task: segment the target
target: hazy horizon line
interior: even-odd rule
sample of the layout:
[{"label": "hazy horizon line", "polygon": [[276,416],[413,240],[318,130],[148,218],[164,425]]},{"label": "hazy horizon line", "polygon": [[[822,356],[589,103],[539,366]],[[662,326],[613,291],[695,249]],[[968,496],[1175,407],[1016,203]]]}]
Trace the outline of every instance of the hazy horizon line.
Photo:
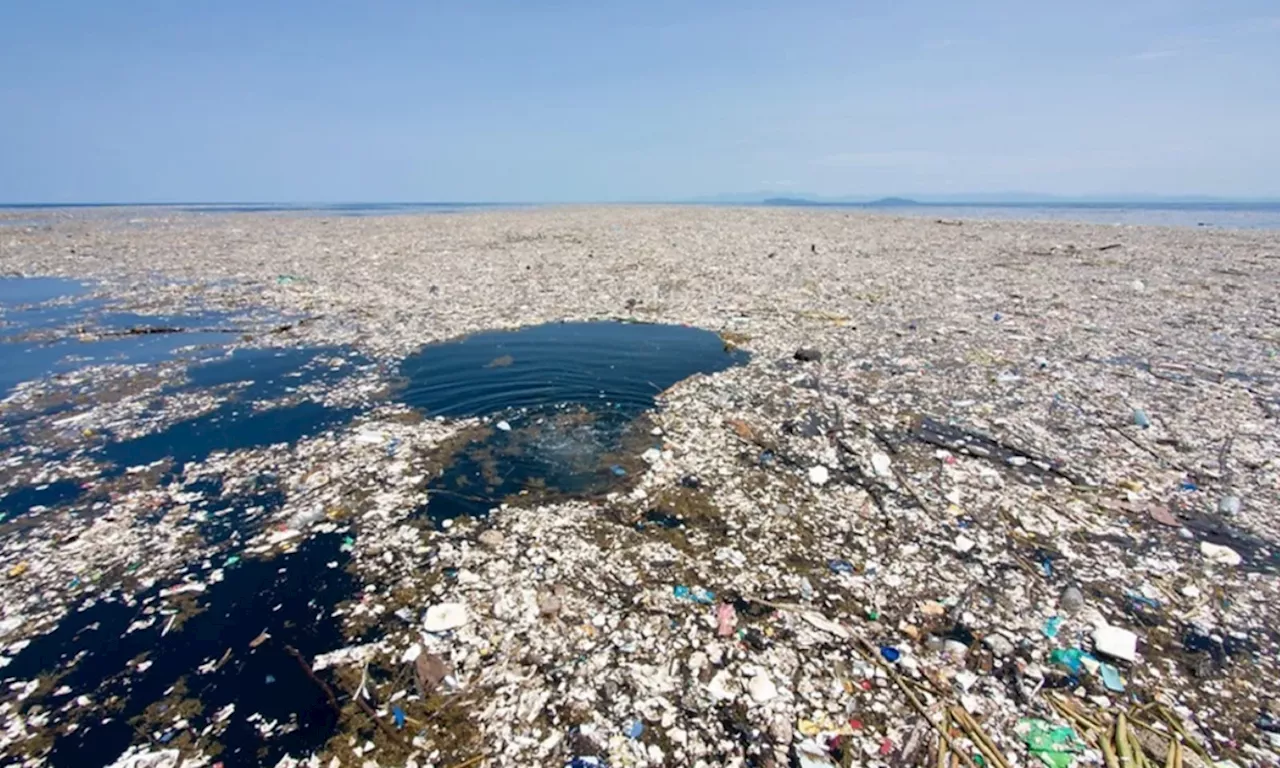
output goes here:
[{"label": "hazy horizon line", "polygon": [[1230,197],[1207,195],[1115,195],[1058,196],[1049,194],[1011,193],[1007,196],[985,193],[953,195],[899,194],[876,196],[834,196],[797,193],[727,193],[718,195],[678,198],[653,198],[574,200],[367,200],[354,199],[332,200],[163,200],[73,201],[0,201],[0,209],[70,208],[79,207],[277,206],[284,207],[425,206],[526,206],[549,205],[757,205],[777,201],[793,201],[818,205],[865,205],[898,200],[920,205],[979,205],[1182,204],[1279,204],[1280,197]]}]

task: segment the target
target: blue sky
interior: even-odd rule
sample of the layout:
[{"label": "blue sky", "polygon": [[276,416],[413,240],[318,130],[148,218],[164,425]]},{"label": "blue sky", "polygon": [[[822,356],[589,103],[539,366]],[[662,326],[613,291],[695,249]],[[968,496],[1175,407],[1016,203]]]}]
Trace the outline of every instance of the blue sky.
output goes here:
[{"label": "blue sky", "polygon": [[1068,195],[1196,194],[1280,198],[1280,4],[1273,0],[1077,0],[1053,4],[1020,0],[837,1],[467,2],[76,2],[7,0],[0,13],[0,201],[313,201],[462,200],[559,201],[680,199],[760,190],[833,196],[1028,191]]}]

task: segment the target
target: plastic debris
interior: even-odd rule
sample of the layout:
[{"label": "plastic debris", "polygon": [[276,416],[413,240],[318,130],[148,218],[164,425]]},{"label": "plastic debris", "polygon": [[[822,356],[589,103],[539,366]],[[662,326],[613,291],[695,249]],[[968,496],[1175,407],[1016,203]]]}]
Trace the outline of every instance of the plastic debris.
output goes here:
[{"label": "plastic debris", "polygon": [[732,604],[722,603],[717,606],[717,634],[721,637],[728,637],[733,636],[737,621],[736,612]]},{"label": "plastic debris", "polygon": [[1073,648],[1065,649],[1053,649],[1049,655],[1049,659],[1052,664],[1064,667],[1069,670],[1072,674],[1079,674],[1082,668],[1082,661],[1088,655],[1079,649]]},{"label": "plastic debris", "polygon": [[640,720],[631,720],[624,728],[624,732],[627,737],[632,740],[639,739],[645,730],[644,725]]},{"label": "plastic debris", "polygon": [[1166,507],[1162,505],[1150,505],[1146,508],[1151,519],[1163,525],[1174,527],[1178,527],[1182,524],[1174,517]]},{"label": "plastic debris", "polygon": [[1214,564],[1232,567],[1241,565],[1243,558],[1239,553],[1229,547],[1205,541],[1201,541],[1200,550],[1205,559]]},{"label": "plastic debris", "polygon": [[698,587],[691,588],[685,585],[675,585],[673,588],[673,594],[676,599],[686,600],[709,606],[715,602],[715,596],[713,592],[704,588]]},{"label": "plastic debris", "polygon": [[1150,419],[1145,411],[1141,409],[1135,409],[1133,412],[1132,419],[1133,423],[1140,428],[1145,429],[1149,428],[1152,425]]},{"label": "plastic debris", "polygon": [[1041,629],[1042,634],[1047,638],[1056,638],[1063,620],[1058,616],[1053,616],[1045,621]]},{"label": "plastic debris", "polygon": [[1093,636],[1096,652],[1105,655],[1131,662],[1136,659],[1137,634],[1125,629],[1110,625],[1103,625],[1096,628]]},{"label": "plastic debris", "polygon": [[1116,692],[1123,692],[1125,689],[1123,681],[1118,670],[1112,664],[1102,663],[1099,667],[1099,672],[1105,686],[1109,690]]},{"label": "plastic debris", "polygon": [[1235,495],[1225,495],[1219,499],[1218,506],[1219,513],[1230,516],[1234,516],[1239,514],[1241,510],[1241,501],[1239,497]]},{"label": "plastic debris", "polygon": [[771,700],[778,695],[778,691],[777,687],[773,682],[768,673],[762,671],[751,677],[747,685],[748,691],[752,699],[758,704],[762,704]]},{"label": "plastic debris", "polygon": [[1067,768],[1073,764],[1076,754],[1084,752],[1086,746],[1070,726],[1056,726],[1037,718],[1024,718],[1018,722],[1016,730],[1031,753],[1036,757],[1048,768]]},{"label": "plastic debris", "polygon": [[469,615],[465,605],[460,603],[441,603],[429,607],[424,616],[423,627],[427,632],[438,633],[449,631],[462,627],[469,621]]},{"label": "plastic debris", "polygon": [[[901,652],[893,673],[955,694],[1016,766],[1045,760],[1013,753],[1014,723],[1058,699],[1102,725],[1115,714],[1096,709],[1161,701],[1195,716],[1188,732],[1241,763],[1274,764],[1280,748],[1255,721],[1271,692],[1278,581],[1273,578],[1277,388],[1266,307],[1275,234],[997,222],[941,227],[928,220],[767,209],[746,212],[534,210],[425,217],[198,217],[152,209],[127,226],[63,212],[39,227],[0,224],[2,260],[12,272],[109,275],[102,298],[148,315],[211,299],[240,313],[267,299],[283,314],[318,317],[282,333],[218,319],[244,332],[158,364],[126,364],[77,339],[79,319],[32,340],[50,352],[72,340],[91,365],[15,386],[3,397],[1,511],[7,515],[0,579],[18,564],[0,624],[6,722],[0,754],[38,762],[84,739],[182,747],[182,760],[198,765],[236,754],[286,768],[316,761],[296,751],[300,705],[323,695],[283,653],[294,642],[334,689],[341,707],[369,703],[377,723],[356,714],[304,741],[340,745],[343,765],[462,765],[478,757],[515,765],[932,764],[938,740],[880,664],[882,643]],[[618,315],[731,329],[749,337],[750,363],[682,380],[636,384],[661,404],[632,419],[627,398],[607,391],[598,406],[528,409],[509,397],[493,411],[457,419],[407,405],[406,363],[435,341],[517,324]],[[1105,621],[1151,638],[1133,665],[1093,651],[1092,628]],[[548,477],[488,494],[507,460],[528,460]],[[466,624],[427,633],[425,611],[444,602],[467,605]],[[217,690],[237,669],[248,687],[228,715]],[[312,373],[289,374],[288,359],[314,345],[322,350]],[[1243,561],[1233,568],[1202,554],[1201,539],[1230,548]],[[251,377],[205,386],[223,375],[245,353],[255,362]],[[299,437],[290,427],[313,408],[328,420]],[[284,267],[303,278],[288,289],[261,291]],[[1144,430],[1129,422],[1133,404],[1161,417]],[[799,344],[824,351],[821,364],[790,359]],[[694,584],[717,585],[718,601],[694,602]],[[1065,619],[1052,641],[1040,631],[1053,612]],[[563,470],[583,480],[583,492],[554,483]],[[28,311],[4,307],[4,335]],[[1099,258],[1095,246],[1118,238],[1126,248]],[[648,522],[654,511],[682,522],[670,530]],[[466,740],[437,724],[466,720]],[[633,719],[647,728],[633,741],[621,729]],[[137,694],[108,704],[118,681]],[[255,439],[226,442],[246,422]],[[407,715],[394,747],[396,707]],[[990,322],[1000,302],[1016,315]],[[156,285],[157,269],[183,278]],[[200,656],[177,664],[188,642]],[[162,695],[182,677],[189,689]]]}]

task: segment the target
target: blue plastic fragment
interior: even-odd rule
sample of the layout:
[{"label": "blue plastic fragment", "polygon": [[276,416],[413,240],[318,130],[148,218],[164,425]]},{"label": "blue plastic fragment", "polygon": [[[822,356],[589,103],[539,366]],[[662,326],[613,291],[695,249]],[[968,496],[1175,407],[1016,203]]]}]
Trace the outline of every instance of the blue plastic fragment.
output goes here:
[{"label": "blue plastic fragment", "polygon": [[607,768],[607,764],[601,758],[593,756],[574,757],[568,764],[566,768]]},{"label": "blue plastic fragment", "polygon": [[901,656],[901,652],[896,648],[889,646],[882,646],[880,649],[880,653],[885,660],[891,663],[897,662]]},{"label": "blue plastic fragment", "polygon": [[828,565],[831,570],[837,573],[853,574],[854,568],[852,564],[844,560],[834,559],[829,561]]},{"label": "blue plastic fragment", "polygon": [[638,739],[643,734],[644,728],[643,723],[637,720],[635,720],[628,723],[625,729],[625,734],[631,739]]},{"label": "blue plastic fragment", "polygon": [[272,675],[268,673],[265,677],[264,683],[268,685],[272,684],[276,682],[276,678]]},{"label": "blue plastic fragment", "polygon": [[1126,597],[1136,604],[1156,609],[1160,609],[1160,601],[1131,591],[1126,591]]},{"label": "blue plastic fragment", "polygon": [[627,471],[621,466],[616,464],[610,466],[610,470],[613,475],[617,477],[622,477],[627,475]]},{"label": "blue plastic fragment", "polygon": [[1042,633],[1048,638],[1053,638],[1057,636],[1062,622],[1062,618],[1058,616],[1051,616],[1045,623],[1042,628]]},{"label": "blue plastic fragment", "polygon": [[675,585],[673,588],[673,594],[677,599],[688,600],[701,604],[710,605],[715,602],[715,594],[710,590],[699,587],[691,588],[684,585]]},{"label": "blue plastic fragment", "polygon": [[397,729],[402,729],[406,722],[406,715],[403,709],[396,705],[393,709],[393,716]]},{"label": "blue plastic fragment", "polygon": [[1146,412],[1142,409],[1135,409],[1133,412],[1133,423],[1137,426],[1143,429],[1149,428],[1151,426],[1151,422]]},{"label": "blue plastic fragment", "polygon": [[1116,667],[1106,663],[1102,663],[1099,670],[1104,684],[1108,690],[1115,692],[1123,692],[1125,689],[1124,684]]}]

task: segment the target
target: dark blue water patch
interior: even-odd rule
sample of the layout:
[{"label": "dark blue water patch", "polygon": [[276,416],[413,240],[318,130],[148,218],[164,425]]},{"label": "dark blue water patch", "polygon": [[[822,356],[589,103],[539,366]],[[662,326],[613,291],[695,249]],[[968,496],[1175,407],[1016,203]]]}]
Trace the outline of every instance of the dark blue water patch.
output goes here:
[{"label": "dark blue water patch", "polygon": [[460,516],[482,516],[505,500],[523,494],[538,499],[589,497],[618,489],[644,467],[638,458],[646,449],[660,447],[660,439],[650,436],[648,422],[636,418],[655,405],[655,395],[693,374],[721,371],[748,359],[742,350],[727,350],[718,334],[683,326],[598,322],[542,325],[514,331],[488,332],[429,346],[405,360],[401,369],[407,381],[400,397],[431,415],[454,417],[495,416],[493,426],[449,458],[444,473],[430,480],[425,514],[438,523]]},{"label": "dark blue water patch", "polygon": [[104,460],[115,465],[118,472],[128,467],[149,464],[169,458],[178,465],[207,459],[213,453],[255,448],[280,443],[292,443],[349,422],[360,410],[353,408],[330,408],[310,400],[292,405],[255,410],[248,403],[233,401],[224,404],[208,414],[192,419],[178,422],[161,431],[130,440],[105,444],[98,450]]},{"label": "dark blue water patch", "polygon": [[67,480],[62,480],[38,486],[26,485],[11,489],[0,495],[0,522],[9,521],[27,513],[34,507],[54,507],[71,502],[80,496],[82,489],[78,482]]},{"label": "dark blue water patch", "polygon": [[192,510],[203,515],[203,519],[196,526],[204,542],[211,544],[221,544],[232,543],[254,535],[261,530],[265,521],[282,508],[287,496],[279,486],[277,477],[269,474],[261,474],[253,479],[252,483],[245,491],[226,495],[223,484],[220,479],[210,479],[184,486],[183,490],[188,493],[197,492],[203,493],[204,497],[190,506]]},{"label": "dark blue water patch", "polygon": [[[161,638],[168,616],[158,614],[154,599],[130,606],[122,602],[103,602],[65,617],[53,632],[37,638],[0,672],[5,681],[34,679],[38,675],[59,675],[53,690],[64,685],[72,690],[63,696],[37,695],[22,705],[58,709],[81,694],[98,703],[118,696],[123,706],[107,723],[95,715],[87,716],[75,732],[59,732],[47,757],[52,766],[100,765],[111,761],[139,738],[130,720],[167,698],[165,692],[181,680],[204,708],[190,719],[192,731],[199,732],[227,703],[237,705],[226,731],[216,740],[223,748],[218,758],[227,766],[273,765],[286,753],[303,754],[319,749],[335,730],[338,715],[287,648],[292,647],[307,659],[345,644],[339,624],[331,615],[334,605],[356,594],[354,578],[342,567],[348,557],[340,551],[340,535],[326,534],[307,541],[294,554],[267,561],[246,560],[226,569],[226,579],[195,599],[207,609],[190,617],[182,627]],[[263,740],[247,718],[255,712],[268,719],[298,726],[294,731]],[[152,627],[125,634],[132,621],[156,618]],[[212,673],[200,674],[196,667],[227,657]],[[152,665],[142,673],[131,662],[144,654]],[[253,649],[248,645],[265,630],[271,639]],[[170,715],[151,727],[168,727],[177,716]]]},{"label": "dark blue water patch", "polygon": [[602,322],[547,324],[511,331],[487,332],[428,346],[405,360],[400,369],[408,382],[401,396],[405,402],[433,416],[465,417],[498,413],[517,409],[580,404],[594,409],[609,408],[632,414],[653,407],[656,394],[696,373],[714,373],[746,361],[748,355],[740,350],[726,351],[723,340],[715,333],[691,327],[606,321]]},{"label": "dark blue water patch", "polygon": [[[238,393],[238,398],[244,400],[265,400],[283,396],[291,389],[306,385],[333,386],[352,373],[352,367],[368,364],[368,358],[353,354],[349,348],[332,346],[328,347],[254,348],[238,349],[223,358],[190,366],[187,371],[187,389],[205,389],[232,384],[246,384]],[[326,360],[341,357],[345,362],[338,367],[325,364]]]}]

